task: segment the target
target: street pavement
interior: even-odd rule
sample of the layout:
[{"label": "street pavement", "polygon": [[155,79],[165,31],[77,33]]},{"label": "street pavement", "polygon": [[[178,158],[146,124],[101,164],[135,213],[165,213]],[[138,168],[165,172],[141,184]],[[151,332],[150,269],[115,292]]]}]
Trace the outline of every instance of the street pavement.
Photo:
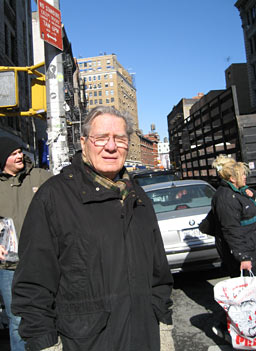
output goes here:
[{"label": "street pavement", "polygon": [[[161,351],[175,351],[174,342],[173,343],[172,333],[172,329],[176,327],[174,325],[170,326],[160,323],[160,329],[161,347]],[[218,350],[225,351],[232,351],[234,350],[231,345],[218,345],[214,346],[209,346],[208,350],[205,351],[220,351]]]}]

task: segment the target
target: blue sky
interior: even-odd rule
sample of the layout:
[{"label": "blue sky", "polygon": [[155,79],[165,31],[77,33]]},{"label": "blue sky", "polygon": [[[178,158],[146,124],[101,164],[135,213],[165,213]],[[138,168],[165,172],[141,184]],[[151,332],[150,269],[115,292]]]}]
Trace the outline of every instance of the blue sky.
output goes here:
[{"label": "blue sky", "polygon": [[73,1],[71,6],[71,0],[60,0],[60,8],[64,25],[75,57],[86,57],[97,56],[101,53],[111,54],[115,53],[119,62],[128,70],[135,73],[137,96],[139,126],[146,135],[150,130],[150,126],[153,122],[161,138],[168,137],[167,124],[167,115],[182,98],[191,98],[201,92],[205,94],[211,90],[225,88],[225,69],[232,63],[246,62],[243,34],[239,12],[234,6],[235,0],[122,0],[99,0],[95,1],[79,0]]}]

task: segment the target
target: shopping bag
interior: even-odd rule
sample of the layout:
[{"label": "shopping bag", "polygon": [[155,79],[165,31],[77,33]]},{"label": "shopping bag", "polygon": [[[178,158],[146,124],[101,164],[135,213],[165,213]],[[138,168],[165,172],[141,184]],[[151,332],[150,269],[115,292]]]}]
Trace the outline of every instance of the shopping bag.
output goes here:
[{"label": "shopping bag", "polygon": [[242,271],[240,277],[224,280],[216,284],[214,288],[214,297],[218,304],[226,311],[227,319],[227,328],[230,334],[233,348],[240,350],[256,350],[256,278],[251,271],[249,276],[244,276]]},{"label": "shopping bag", "polygon": [[4,261],[11,262],[17,262],[18,260],[18,240],[14,224],[12,218],[0,217],[0,245],[4,246],[5,250],[9,252],[5,256],[5,257]]}]

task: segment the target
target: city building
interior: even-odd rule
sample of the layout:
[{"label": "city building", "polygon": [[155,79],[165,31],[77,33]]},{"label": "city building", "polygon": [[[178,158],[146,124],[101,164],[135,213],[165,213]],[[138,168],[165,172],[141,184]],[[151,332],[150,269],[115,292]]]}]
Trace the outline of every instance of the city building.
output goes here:
[{"label": "city building", "polygon": [[131,74],[119,63],[115,54],[105,54],[94,57],[80,58],[77,59],[80,68],[81,76],[85,83],[87,106],[88,112],[95,107],[101,105],[112,106],[121,111],[125,111],[129,113],[133,120],[135,133],[133,133],[130,144],[126,165],[136,165],[141,163],[140,139],[138,135],[138,119],[137,104],[136,91],[133,74]]},{"label": "city building", "polygon": [[153,167],[155,167],[155,168],[159,166],[158,151],[158,145],[160,138],[157,132],[154,131],[154,127],[152,128],[153,125],[151,125],[151,131],[150,133],[144,135],[144,138],[151,140],[153,143]]},{"label": "city building", "polygon": [[[2,0],[0,3],[0,66],[8,66],[12,67],[17,66],[24,67],[33,65],[32,25],[31,24],[31,0],[17,1],[12,1]],[[35,129],[34,118],[19,115],[20,112],[29,110],[31,104],[30,93],[30,78],[27,72],[18,71],[19,101],[18,107],[8,109],[0,106],[0,113],[4,115],[0,117],[0,136],[8,136],[18,141],[22,141],[23,147],[27,154],[33,159],[37,159],[36,150],[37,139]],[[7,112],[16,112],[16,116],[7,117]],[[0,91],[5,88],[5,84],[0,84]]]},{"label": "city building", "polygon": [[249,92],[251,107],[251,113],[256,111],[256,0],[238,0],[235,4],[240,13],[240,14],[244,36],[245,48],[247,63],[248,76],[249,86]]},{"label": "city building", "polygon": [[155,142],[154,141],[147,138],[143,135],[140,135],[140,139],[141,157],[141,162],[143,166],[146,166],[146,168],[153,168],[155,167],[154,156],[154,146]]},{"label": "city building", "polygon": [[237,96],[239,111],[240,114],[245,114],[250,113],[251,108],[250,105],[250,99],[248,76],[247,64],[245,63],[232,63],[225,71],[226,89],[230,88],[230,87],[235,85],[236,87]]}]

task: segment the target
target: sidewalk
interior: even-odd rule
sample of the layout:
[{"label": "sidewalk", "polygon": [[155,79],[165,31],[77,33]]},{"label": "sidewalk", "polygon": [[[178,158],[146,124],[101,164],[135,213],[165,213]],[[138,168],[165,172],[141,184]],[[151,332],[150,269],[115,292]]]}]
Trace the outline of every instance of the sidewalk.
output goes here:
[{"label": "sidewalk", "polygon": [[172,333],[173,325],[168,325],[161,323],[160,324],[160,331],[161,351],[175,351],[172,337]]},{"label": "sidewalk", "polygon": [[[172,333],[173,325],[167,325],[160,323],[160,331],[161,347],[160,351],[175,351],[172,335]],[[209,346],[209,347],[207,351],[234,351],[234,350],[231,345],[212,345],[214,346]]]}]

